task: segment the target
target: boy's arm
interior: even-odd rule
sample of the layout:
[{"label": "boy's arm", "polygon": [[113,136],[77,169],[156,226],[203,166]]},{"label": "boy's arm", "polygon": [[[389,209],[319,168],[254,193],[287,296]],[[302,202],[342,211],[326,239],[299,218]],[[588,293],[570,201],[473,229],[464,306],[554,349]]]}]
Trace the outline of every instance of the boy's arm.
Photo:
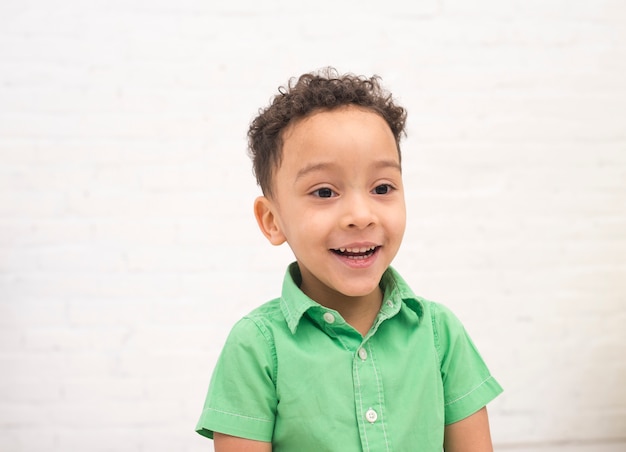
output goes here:
[{"label": "boy's arm", "polygon": [[222,434],[214,431],[214,448],[215,452],[272,452],[272,447],[271,443],[267,442],[253,440]]},{"label": "boy's arm", "polygon": [[493,452],[493,448],[490,433],[487,410],[484,406],[482,409],[464,419],[446,426],[444,437],[444,452]]}]

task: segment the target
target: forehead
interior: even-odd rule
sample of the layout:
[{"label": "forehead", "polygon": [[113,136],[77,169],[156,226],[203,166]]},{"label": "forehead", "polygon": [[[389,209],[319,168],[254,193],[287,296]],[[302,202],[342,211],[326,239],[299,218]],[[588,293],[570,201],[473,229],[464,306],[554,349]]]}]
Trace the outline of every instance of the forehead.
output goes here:
[{"label": "forehead", "polygon": [[372,110],[355,106],[346,106],[330,110],[323,110],[317,111],[291,124],[285,129],[282,139],[282,161],[306,160],[317,156],[338,157],[365,156],[387,154],[388,159],[392,153],[399,161],[397,144],[391,129],[382,116]]}]

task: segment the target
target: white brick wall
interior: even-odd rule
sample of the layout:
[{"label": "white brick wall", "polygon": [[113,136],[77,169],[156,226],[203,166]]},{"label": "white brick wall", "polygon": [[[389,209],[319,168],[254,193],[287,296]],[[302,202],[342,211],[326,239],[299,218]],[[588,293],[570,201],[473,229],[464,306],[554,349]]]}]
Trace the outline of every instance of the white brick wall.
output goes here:
[{"label": "white brick wall", "polygon": [[234,320],[277,293],[290,251],[266,244],[252,219],[251,204],[257,192],[245,152],[247,123],[289,76],[330,64],[347,71],[378,74],[409,110],[409,136],[403,147],[410,224],[396,265],[421,295],[446,303],[462,318],[506,392],[489,407],[496,450],[616,452],[626,448],[626,144],[626,3],[618,0],[436,1],[321,1],[311,5],[282,1],[115,1],[0,1],[0,452],[63,451],[211,451],[211,443],[193,433],[214,361]]}]

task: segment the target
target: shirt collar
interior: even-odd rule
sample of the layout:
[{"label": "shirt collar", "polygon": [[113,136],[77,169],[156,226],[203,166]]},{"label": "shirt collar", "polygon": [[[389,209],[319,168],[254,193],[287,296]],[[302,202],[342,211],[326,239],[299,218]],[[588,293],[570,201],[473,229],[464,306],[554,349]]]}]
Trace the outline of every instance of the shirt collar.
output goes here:
[{"label": "shirt collar", "polygon": [[[325,309],[319,304],[304,294],[299,287],[301,283],[301,274],[297,262],[293,262],[288,268],[283,281],[282,294],[280,301],[280,306],[290,331],[294,334],[303,315],[311,309]],[[384,273],[381,279],[381,286],[384,292],[384,300],[382,309],[385,309],[385,303],[395,306],[394,314],[398,312],[400,308],[400,304],[403,302],[421,318],[423,314],[423,307],[419,297],[417,297],[395,269],[389,267]]]}]

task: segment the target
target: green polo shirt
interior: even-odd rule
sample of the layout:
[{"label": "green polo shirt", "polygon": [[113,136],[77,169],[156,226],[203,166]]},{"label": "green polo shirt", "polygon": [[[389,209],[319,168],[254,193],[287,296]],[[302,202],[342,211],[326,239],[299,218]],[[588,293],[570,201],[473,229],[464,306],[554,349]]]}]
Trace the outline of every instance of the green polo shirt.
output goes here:
[{"label": "green polo shirt", "polygon": [[461,420],[482,408],[503,390],[491,375],[459,320],[446,307],[416,296],[393,268],[387,270],[380,281],[385,295],[380,311],[369,333],[364,337],[343,320],[338,312],[324,307],[310,299],[299,289],[300,277],[298,266],[294,263],[288,269],[283,285],[282,296],[261,306],[242,319],[233,327],[214,370],[204,408],[196,428],[200,434],[212,438],[213,431],[273,443],[273,452],[372,451],[442,451],[444,425]]}]

